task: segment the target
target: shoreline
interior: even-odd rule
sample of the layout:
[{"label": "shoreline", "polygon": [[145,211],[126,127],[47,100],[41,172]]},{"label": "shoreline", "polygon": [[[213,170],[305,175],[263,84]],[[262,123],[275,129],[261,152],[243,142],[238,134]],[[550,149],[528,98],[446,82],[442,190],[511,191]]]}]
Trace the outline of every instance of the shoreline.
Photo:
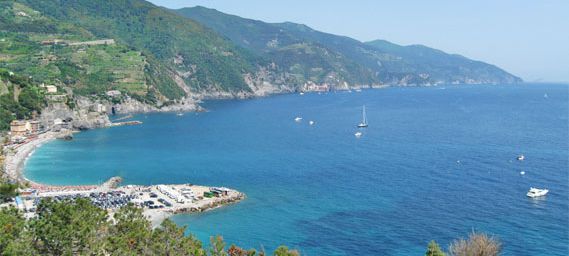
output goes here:
[{"label": "shoreline", "polygon": [[57,139],[58,135],[64,134],[60,132],[54,132],[50,131],[38,135],[34,138],[28,139],[30,140],[22,144],[16,144],[11,146],[7,146],[7,151],[12,151],[5,154],[5,161],[4,166],[5,172],[11,180],[23,183],[35,184],[42,185],[26,178],[24,174],[24,167],[26,162],[33,154],[36,150],[44,144],[53,140]]},{"label": "shoreline", "polygon": [[[14,144],[6,146],[4,166],[5,173],[10,180],[19,182],[25,186],[21,197],[25,198],[24,209],[34,209],[35,205],[31,201],[36,198],[65,196],[74,195],[80,195],[84,196],[94,193],[110,193],[118,191],[125,193],[135,194],[139,192],[142,197],[143,192],[152,191],[159,193],[156,189],[159,185],[148,186],[136,185],[128,185],[118,186],[123,180],[119,177],[113,177],[101,184],[85,185],[52,185],[39,183],[31,180],[25,177],[24,170],[25,165],[28,160],[39,147],[62,136],[69,134],[69,131],[63,132],[57,132],[49,131],[30,138],[25,142],[21,144]],[[181,203],[174,201],[172,206],[168,208],[152,209],[148,208],[144,205],[137,205],[143,209],[143,213],[151,223],[153,228],[160,225],[162,221],[176,214],[193,213],[203,212],[241,201],[245,198],[245,194],[233,189],[227,189],[227,194],[210,198],[202,196],[213,189],[212,187],[193,185],[189,184],[183,185],[161,185],[175,188],[186,186],[199,193],[188,202]]]}]

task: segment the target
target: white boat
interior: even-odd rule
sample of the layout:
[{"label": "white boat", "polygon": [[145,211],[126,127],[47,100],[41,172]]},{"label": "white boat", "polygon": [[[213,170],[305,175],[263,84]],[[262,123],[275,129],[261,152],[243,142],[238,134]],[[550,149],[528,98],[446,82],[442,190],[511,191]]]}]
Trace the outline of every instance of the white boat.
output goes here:
[{"label": "white boat", "polygon": [[175,115],[179,116],[183,116],[184,114],[181,112],[179,112]]},{"label": "white boat", "polygon": [[356,126],[359,128],[364,128],[368,127],[367,119],[365,109],[365,104],[362,109],[362,121]]},{"label": "white boat", "polygon": [[309,125],[314,125],[315,123],[315,121],[311,121],[313,120],[309,121]]},{"label": "white boat", "polygon": [[525,175],[525,171],[520,171],[520,173],[521,175]]},{"label": "white boat", "polygon": [[356,92],[362,92],[362,90],[358,88],[359,89],[355,89]]},{"label": "white boat", "polygon": [[362,136],[362,132],[356,132],[354,135],[355,137],[360,138]]},{"label": "white boat", "polygon": [[525,156],[522,154],[523,155],[519,155],[517,158],[518,161],[522,161],[525,160]]},{"label": "white boat", "polygon": [[527,196],[533,198],[543,196],[544,196],[550,191],[547,189],[540,189],[531,187],[527,194]]},{"label": "white boat", "polygon": [[301,92],[298,94],[303,95],[304,95],[304,92]]},{"label": "white boat", "polygon": [[295,122],[301,122],[302,121],[302,117],[297,117],[293,120],[295,120]]}]

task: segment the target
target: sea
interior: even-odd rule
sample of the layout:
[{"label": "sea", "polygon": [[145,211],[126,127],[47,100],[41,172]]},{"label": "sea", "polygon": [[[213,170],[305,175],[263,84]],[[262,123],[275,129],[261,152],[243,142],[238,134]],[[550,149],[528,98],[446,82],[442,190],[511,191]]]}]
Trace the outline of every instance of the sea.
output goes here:
[{"label": "sea", "polygon": [[[503,246],[503,255],[569,255],[569,84],[522,84],[517,85],[451,85],[434,87],[367,89],[363,91],[293,94],[246,100],[209,101],[204,103],[207,112],[178,115],[174,113],[142,114],[134,116],[142,125],[91,130],[77,134],[72,141],[54,140],[39,148],[25,164],[25,176],[37,182],[62,185],[100,183],[113,176],[122,176],[125,184],[187,183],[235,188],[248,196],[241,202],[202,213],[176,215],[172,219],[207,245],[211,236],[221,235],[227,244],[271,252],[281,244],[307,255],[424,255],[428,242],[434,239],[445,250],[454,239],[466,237],[472,232],[484,232],[498,238]],[[530,187],[545,188],[551,190],[545,197],[532,199],[525,196]],[[365,104],[369,128],[357,129]],[[526,160],[518,162],[517,157],[523,154]],[[353,136],[360,130],[362,137]]]}]

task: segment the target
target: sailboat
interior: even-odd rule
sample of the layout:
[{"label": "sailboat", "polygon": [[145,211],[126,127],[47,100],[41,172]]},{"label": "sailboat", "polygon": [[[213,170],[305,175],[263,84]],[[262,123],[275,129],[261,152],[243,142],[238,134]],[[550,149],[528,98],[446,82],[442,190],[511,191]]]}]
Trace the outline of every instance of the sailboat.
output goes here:
[{"label": "sailboat", "polygon": [[356,126],[359,128],[364,128],[368,127],[367,119],[365,109],[365,104],[362,109],[362,121]]}]

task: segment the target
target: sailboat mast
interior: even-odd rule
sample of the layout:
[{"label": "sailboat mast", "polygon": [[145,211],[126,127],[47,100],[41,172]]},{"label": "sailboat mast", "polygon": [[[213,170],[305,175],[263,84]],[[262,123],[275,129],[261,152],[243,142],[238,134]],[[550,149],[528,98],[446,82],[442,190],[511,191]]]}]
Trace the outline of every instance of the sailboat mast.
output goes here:
[{"label": "sailboat mast", "polygon": [[367,119],[365,110],[365,106],[364,104],[362,111],[362,117],[363,115],[362,121],[363,119],[363,124],[367,124]]}]

